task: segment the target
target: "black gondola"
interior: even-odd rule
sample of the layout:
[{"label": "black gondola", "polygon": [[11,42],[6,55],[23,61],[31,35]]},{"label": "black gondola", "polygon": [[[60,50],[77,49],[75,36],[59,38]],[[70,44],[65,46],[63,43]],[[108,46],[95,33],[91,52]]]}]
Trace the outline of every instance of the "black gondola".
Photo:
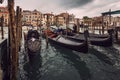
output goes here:
[{"label": "black gondola", "polygon": [[[106,34],[99,34],[89,33],[89,37],[98,38],[106,38],[110,35]],[[80,37],[81,36],[85,33],[79,33]]]},{"label": "black gondola", "polygon": [[[74,40],[75,39],[70,39],[66,37],[61,35],[57,35],[57,37],[56,34],[54,34],[51,36],[49,36],[48,39],[50,43],[63,47],[74,50],[80,52],[87,53],[88,51],[88,47],[87,40],[85,40],[82,42],[81,43]],[[54,37],[53,35],[55,35]]]},{"label": "black gondola", "polygon": [[[92,45],[103,46],[105,47],[112,46],[112,41],[113,43],[112,38],[112,34],[113,30],[108,30],[109,36],[106,38],[102,38],[98,37],[100,38],[93,37],[89,37],[89,40]],[[73,35],[75,36],[67,36],[67,38],[72,39],[73,39],[80,42],[85,40],[83,36],[77,35]]]},{"label": "black gondola", "polygon": [[39,34],[37,30],[29,30],[26,37],[25,44],[26,49],[29,57],[29,60],[33,60],[31,59],[33,58],[37,55],[40,54],[41,44],[41,42],[39,38]]}]

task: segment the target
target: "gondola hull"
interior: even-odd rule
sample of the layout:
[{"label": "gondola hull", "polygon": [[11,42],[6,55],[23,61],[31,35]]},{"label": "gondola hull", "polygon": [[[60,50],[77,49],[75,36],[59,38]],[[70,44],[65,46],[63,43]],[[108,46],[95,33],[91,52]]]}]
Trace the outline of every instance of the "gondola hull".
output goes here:
[{"label": "gondola hull", "polygon": [[[96,38],[90,37],[89,40],[92,45],[103,46],[105,47],[112,46],[112,39],[109,35],[107,38]],[[80,36],[75,37],[77,36],[66,36],[70,39],[73,39],[79,42],[80,42],[85,40],[86,39]]]},{"label": "gondola hull", "polygon": [[27,34],[24,35],[26,35],[25,38],[25,47],[26,51],[28,54],[28,56],[31,63],[33,61],[33,57],[34,58],[40,54],[41,44],[41,40],[39,38],[39,32],[38,34],[37,30],[30,30],[30,32],[29,30]]},{"label": "gondola hull", "polygon": [[112,38],[109,37],[109,38],[100,39],[96,40],[94,39],[93,41],[91,38],[90,43],[93,45],[95,45],[107,47],[112,46]]},{"label": "gondola hull", "polygon": [[[48,37],[48,39],[50,43],[54,44],[54,45],[57,45],[62,47],[67,48],[72,50],[74,50],[79,52],[87,53],[88,52],[88,45],[87,42],[84,41],[80,43],[71,39],[68,39],[69,38],[61,37],[62,39],[61,40],[60,39],[57,40],[49,37]],[[64,39],[64,40],[63,40]]]},{"label": "gondola hull", "polygon": [[[97,34],[89,33],[89,37],[98,38],[106,38],[110,35],[106,34]],[[79,33],[80,36],[84,36],[84,33]]]}]

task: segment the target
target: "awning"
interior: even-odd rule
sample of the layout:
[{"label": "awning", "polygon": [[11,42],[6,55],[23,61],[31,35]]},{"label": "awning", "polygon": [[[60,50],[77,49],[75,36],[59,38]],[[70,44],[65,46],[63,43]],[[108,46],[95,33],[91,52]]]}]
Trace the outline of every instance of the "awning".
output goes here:
[{"label": "awning", "polygon": [[117,11],[110,11],[102,13],[103,17],[105,15],[117,14],[120,14],[120,10],[115,10]]}]

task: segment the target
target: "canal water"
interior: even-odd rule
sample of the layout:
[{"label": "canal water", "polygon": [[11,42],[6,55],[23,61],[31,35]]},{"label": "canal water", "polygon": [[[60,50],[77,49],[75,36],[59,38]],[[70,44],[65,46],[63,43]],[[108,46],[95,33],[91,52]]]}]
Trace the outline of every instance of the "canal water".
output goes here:
[{"label": "canal water", "polygon": [[[89,45],[89,52],[86,54],[78,52],[64,48],[57,46],[49,44],[48,48],[46,48],[46,44],[44,39],[42,39],[41,52],[36,58],[33,58],[34,62],[33,63],[29,63],[29,60],[27,54],[24,49],[24,41],[21,43],[23,44],[21,52],[19,54],[19,73],[18,80],[120,80],[120,45],[116,44],[110,47],[101,47],[97,46]],[[5,38],[7,38],[8,34],[7,34],[8,32],[7,27],[4,28]]]},{"label": "canal water", "polygon": [[114,44],[113,46],[109,47],[101,47],[97,46],[89,45],[89,51],[87,54],[78,52],[64,48],[57,46],[49,44],[48,48],[46,48],[46,44],[44,39],[42,39],[41,52],[35,59],[34,57],[34,61],[33,63],[29,63],[29,58],[28,60],[27,54],[24,50],[24,46],[23,49],[19,54],[19,80],[120,80],[120,45]]}]

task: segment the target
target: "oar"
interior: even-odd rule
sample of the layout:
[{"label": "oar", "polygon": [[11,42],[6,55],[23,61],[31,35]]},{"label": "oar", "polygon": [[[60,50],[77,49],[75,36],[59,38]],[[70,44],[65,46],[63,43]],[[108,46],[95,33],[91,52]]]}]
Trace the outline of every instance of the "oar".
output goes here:
[{"label": "oar", "polygon": [[46,40],[46,48],[48,48],[48,36],[47,32],[45,32]]}]

